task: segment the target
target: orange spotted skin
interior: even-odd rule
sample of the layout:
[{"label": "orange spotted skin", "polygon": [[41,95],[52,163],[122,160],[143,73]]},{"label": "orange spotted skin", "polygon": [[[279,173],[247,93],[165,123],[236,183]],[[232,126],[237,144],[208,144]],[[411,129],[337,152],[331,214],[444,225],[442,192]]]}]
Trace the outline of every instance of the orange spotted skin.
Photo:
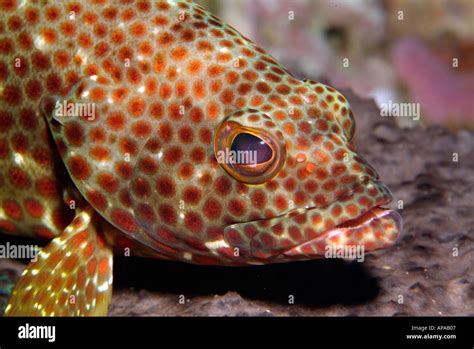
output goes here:
[{"label": "orange spotted skin", "polygon": [[[395,242],[401,230],[401,218],[396,212],[379,208],[391,200],[390,192],[378,179],[376,172],[356,153],[350,143],[356,128],[348,101],[334,89],[316,82],[297,79],[262,49],[198,5],[179,1],[36,1],[2,0],[0,21],[0,229],[5,233],[50,239],[59,234],[75,215],[69,198],[74,197],[94,207],[98,223],[108,226],[107,240],[120,247],[134,243],[132,253],[200,264],[242,265],[310,259],[323,255],[328,244],[351,245],[361,244],[369,251],[387,247]],[[272,143],[272,172],[265,170],[255,177],[235,173],[217,159],[217,153],[225,148],[228,140],[244,131]],[[55,105],[64,101],[69,104],[94,106],[94,117],[57,115]]]}]

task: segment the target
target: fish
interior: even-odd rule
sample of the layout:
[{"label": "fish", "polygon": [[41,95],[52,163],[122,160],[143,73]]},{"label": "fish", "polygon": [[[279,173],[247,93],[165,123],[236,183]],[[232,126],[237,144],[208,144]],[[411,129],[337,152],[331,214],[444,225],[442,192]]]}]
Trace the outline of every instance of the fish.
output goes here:
[{"label": "fish", "polygon": [[191,1],[100,0],[52,1],[2,0],[0,6],[0,231],[9,235],[35,238],[47,243],[25,270],[14,287],[4,314],[8,316],[106,316],[112,293],[114,255],[132,255],[204,265],[243,266],[324,258],[329,246],[362,246],[367,253],[394,245],[402,232],[402,219],[397,211],[384,208],[393,197],[376,172],[354,148],[355,119],[347,99],[334,88],[316,81],[297,78],[266,51],[214,15]]}]

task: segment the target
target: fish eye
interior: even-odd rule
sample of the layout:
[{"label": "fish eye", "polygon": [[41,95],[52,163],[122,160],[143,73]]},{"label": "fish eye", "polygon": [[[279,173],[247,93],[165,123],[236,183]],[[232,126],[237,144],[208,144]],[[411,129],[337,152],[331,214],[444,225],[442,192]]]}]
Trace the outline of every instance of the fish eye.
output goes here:
[{"label": "fish eye", "polygon": [[249,184],[262,184],[274,177],[284,164],[286,155],[286,148],[282,140],[263,129],[248,127],[242,125],[234,121],[226,121],[218,128],[214,141],[214,150],[217,161],[222,168],[233,177],[241,182]]}]

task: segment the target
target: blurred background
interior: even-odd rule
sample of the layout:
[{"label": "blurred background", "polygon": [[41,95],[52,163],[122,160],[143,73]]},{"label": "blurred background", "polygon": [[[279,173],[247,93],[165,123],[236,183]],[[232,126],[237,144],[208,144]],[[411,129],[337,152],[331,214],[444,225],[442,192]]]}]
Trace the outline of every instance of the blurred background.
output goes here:
[{"label": "blurred background", "polygon": [[421,120],[415,121],[409,118],[396,118],[399,126],[410,127],[416,124],[441,124],[454,129],[466,128],[474,129],[474,0],[197,0],[201,5],[215,13],[265,49],[298,76],[323,81],[337,88],[350,88],[361,97],[372,97],[380,107],[389,101],[401,103],[414,102],[420,104]]}]

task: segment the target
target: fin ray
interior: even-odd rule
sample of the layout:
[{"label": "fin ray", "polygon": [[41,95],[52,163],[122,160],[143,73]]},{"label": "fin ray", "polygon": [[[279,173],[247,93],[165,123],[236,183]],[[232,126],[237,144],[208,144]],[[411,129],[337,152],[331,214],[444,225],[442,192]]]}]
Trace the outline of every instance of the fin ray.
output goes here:
[{"label": "fin ray", "polygon": [[5,316],[106,316],[108,306],[111,300],[112,290],[112,279],[113,257],[111,248],[106,244],[101,232],[93,223],[96,222],[92,209],[79,210],[74,219],[61,235],[52,240],[48,245],[41,250],[36,260],[29,263],[18,282],[14,288],[5,312]]}]

